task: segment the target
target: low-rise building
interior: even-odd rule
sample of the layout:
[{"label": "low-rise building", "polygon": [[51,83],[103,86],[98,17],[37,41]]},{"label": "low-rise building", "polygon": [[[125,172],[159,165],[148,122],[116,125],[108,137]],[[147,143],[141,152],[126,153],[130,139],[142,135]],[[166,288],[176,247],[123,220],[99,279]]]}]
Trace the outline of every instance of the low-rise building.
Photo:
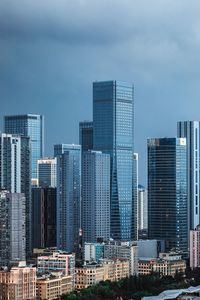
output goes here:
[{"label": "low-rise building", "polygon": [[195,287],[192,286],[188,288],[184,289],[168,290],[164,291],[158,295],[156,296],[151,296],[143,297],[142,300],[181,300],[191,300],[196,299],[194,300],[199,300],[200,296],[200,285]]},{"label": "low-rise building", "polygon": [[34,267],[27,267],[25,263],[26,262],[20,262],[15,266],[10,267],[12,268],[6,268],[0,271],[0,300],[19,300],[36,299],[36,268]]},{"label": "low-rise building", "polygon": [[37,285],[37,299],[44,300],[46,299],[51,300],[58,299],[63,295],[67,294],[73,291],[74,289],[72,280],[72,276],[67,276],[62,274],[62,272],[58,272],[60,273],[52,273],[48,275],[44,275],[40,277],[37,278],[36,287]]},{"label": "low-rise building", "polygon": [[109,280],[112,281],[117,281],[123,278],[129,277],[130,276],[129,267],[129,261],[126,259],[102,259],[99,264],[93,263],[89,264],[85,264],[84,266],[77,268],[76,269],[76,289],[81,289],[86,288],[101,281]]},{"label": "low-rise building", "polygon": [[181,255],[179,255],[175,253],[160,253],[159,258],[155,259],[156,258],[140,258],[138,264],[139,275],[147,275],[155,272],[160,274],[162,276],[167,276],[167,275],[171,276],[175,276],[176,273],[181,273],[185,272],[186,266],[186,261],[181,258]]},{"label": "low-rise building", "polygon": [[75,285],[75,254],[73,253],[68,253],[60,251],[55,251],[50,255],[38,256],[37,261],[37,269],[39,274],[51,273],[55,271],[59,271],[63,274],[61,275],[71,276],[72,280],[72,285],[74,289]]},{"label": "low-rise building", "polygon": [[195,230],[191,230],[190,233],[190,266],[192,269],[200,266],[200,225],[198,225]]},{"label": "low-rise building", "polygon": [[130,241],[126,242],[114,241],[108,241],[110,242],[98,243],[85,243],[84,246],[84,261],[89,262],[94,262],[99,263],[102,258],[107,259],[126,259],[129,261],[129,265],[130,275],[137,275],[138,271],[138,248],[136,242]]}]

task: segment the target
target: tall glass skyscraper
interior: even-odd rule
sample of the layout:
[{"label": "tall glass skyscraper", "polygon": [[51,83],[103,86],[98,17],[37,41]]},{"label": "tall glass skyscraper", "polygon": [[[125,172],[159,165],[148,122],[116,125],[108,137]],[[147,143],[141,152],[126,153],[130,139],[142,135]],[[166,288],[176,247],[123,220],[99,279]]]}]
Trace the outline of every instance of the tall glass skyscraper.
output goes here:
[{"label": "tall glass skyscraper", "polygon": [[187,194],[187,147],[185,138],[153,138],[148,140],[148,225],[149,237],[150,239],[165,240],[166,246],[166,252],[174,248],[178,249],[187,255],[188,249],[188,243]]},{"label": "tall glass skyscraper", "polygon": [[44,117],[40,115],[27,114],[25,115],[21,115],[5,116],[4,119],[4,127],[5,133],[14,134],[18,134],[22,135],[26,137],[30,137],[31,145],[32,170],[32,179],[37,179],[37,160],[43,157],[44,155]]},{"label": "tall glass skyscraper", "polygon": [[110,237],[110,156],[100,151],[94,151],[90,151],[84,152],[82,156],[83,160],[82,165],[82,222],[83,238],[84,242],[96,242],[99,237],[103,240],[108,240]]},{"label": "tall glass skyscraper", "polygon": [[54,153],[57,159],[57,248],[63,250],[70,252],[78,250],[79,242],[79,234],[81,218],[81,145],[75,145],[61,144],[54,146]]},{"label": "tall glass skyscraper", "polygon": [[94,150],[99,150],[110,155],[111,161],[111,238],[118,240],[130,240],[136,238],[134,235],[134,228],[133,191],[133,127],[134,114],[133,95],[134,89],[133,84],[119,81],[107,81],[103,82],[93,82],[93,136]]},{"label": "tall glass skyscraper", "polygon": [[177,136],[181,138],[187,138],[187,163],[188,181],[187,179],[188,185],[188,221],[189,229],[194,230],[196,226],[200,224],[200,121],[185,121],[177,123]]}]

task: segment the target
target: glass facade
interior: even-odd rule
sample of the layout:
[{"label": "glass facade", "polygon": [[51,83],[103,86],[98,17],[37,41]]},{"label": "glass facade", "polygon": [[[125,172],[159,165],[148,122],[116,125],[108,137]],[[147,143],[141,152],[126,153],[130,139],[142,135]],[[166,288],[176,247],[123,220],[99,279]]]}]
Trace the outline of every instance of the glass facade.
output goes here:
[{"label": "glass facade", "polygon": [[180,138],[187,138],[187,162],[188,182],[187,180],[188,188],[188,223],[189,227],[188,230],[192,229],[195,230],[196,226],[200,224],[200,122],[196,121],[184,121],[182,122],[178,122],[177,127],[177,136]]},{"label": "glass facade", "polygon": [[134,233],[134,228],[133,193],[133,122],[134,118],[133,111],[133,84],[117,81],[108,81],[104,82],[93,82],[93,136],[94,150],[99,150],[110,155],[111,159],[111,236],[113,239],[128,240],[135,238]]},{"label": "glass facade", "polygon": [[83,240],[86,242],[97,242],[98,239],[104,240],[108,240],[110,237],[110,156],[106,154],[99,151],[88,151],[83,153],[82,158],[83,158],[82,165],[82,218]]},{"label": "glass facade", "polygon": [[81,211],[81,169],[81,145],[72,145],[62,144],[60,145],[55,145],[54,150],[57,160],[57,248],[68,252],[77,251],[79,244],[80,217]]},{"label": "glass facade", "polygon": [[21,115],[5,116],[4,119],[4,127],[5,133],[15,134],[19,134],[28,137],[30,137],[31,145],[31,151],[32,167],[31,165],[32,178],[35,179],[37,178],[37,160],[43,157],[44,153],[44,117],[40,115],[36,115],[28,114],[26,115]]},{"label": "glass facade", "polygon": [[56,187],[56,167],[57,161],[56,163],[56,158],[45,158],[47,159],[42,159],[38,160],[38,183],[39,187]]},{"label": "glass facade", "polygon": [[187,150],[186,139],[182,138],[160,138],[156,139],[149,139],[148,142],[148,222],[149,238],[152,239],[165,240],[166,246],[166,251],[176,248],[183,252],[186,256],[188,251],[188,239],[187,198],[187,173],[186,168]]},{"label": "glass facade", "polygon": [[79,123],[79,143],[82,147],[82,151],[86,151],[94,149],[93,148],[93,122],[88,121],[84,121]]}]

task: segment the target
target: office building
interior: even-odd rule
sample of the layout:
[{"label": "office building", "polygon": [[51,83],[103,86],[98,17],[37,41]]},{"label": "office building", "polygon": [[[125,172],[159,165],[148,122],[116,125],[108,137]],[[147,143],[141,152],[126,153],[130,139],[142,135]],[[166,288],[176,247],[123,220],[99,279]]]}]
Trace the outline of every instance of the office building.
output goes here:
[{"label": "office building", "polygon": [[0,270],[0,300],[27,300],[27,299],[31,300],[31,299],[35,300],[36,298],[36,268],[34,267],[27,267],[25,263],[24,262],[20,262],[15,265],[14,265],[10,268]]},{"label": "office building", "polygon": [[121,259],[119,258],[127,259],[129,263],[129,269],[130,275],[137,275],[138,273],[138,247],[136,243],[137,242],[123,242],[115,241],[111,241],[104,244],[104,258],[114,259],[116,258]]},{"label": "office building", "polygon": [[89,152],[84,152],[82,156],[83,160],[82,165],[82,220],[83,240],[86,242],[96,242],[100,237],[102,240],[110,238],[110,156],[99,151],[87,151]]},{"label": "office building", "polygon": [[80,144],[82,148],[82,152],[90,150],[94,149],[93,148],[93,122],[89,121],[84,121],[79,123],[79,144]]},{"label": "office building", "polygon": [[57,248],[69,252],[78,251],[79,243],[79,237],[81,217],[81,175],[81,145],[69,145],[63,144],[61,145],[55,145],[55,152],[57,159]]},{"label": "office building", "polygon": [[145,237],[145,238],[147,237],[148,225],[148,204],[147,191],[144,186],[140,185],[138,185],[138,235],[141,239]]},{"label": "office building", "polygon": [[199,225],[194,229],[196,230],[190,230],[190,267],[193,269],[199,267],[200,267],[200,225]]},{"label": "office building", "polygon": [[56,188],[47,187],[45,188],[32,188],[32,248],[45,248],[56,247]]},{"label": "office building", "polygon": [[25,250],[26,248],[25,223],[25,199],[24,194],[18,193],[10,193],[3,189],[0,193],[0,266],[8,266],[11,261],[20,260],[25,260],[26,254]]},{"label": "office building", "polygon": [[38,186],[42,188],[50,187],[55,188],[56,186],[56,169],[57,163],[56,158],[46,158],[38,160],[37,167],[38,165]]},{"label": "office building", "polygon": [[44,156],[44,117],[40,115],[28,114],[24,115],[17,115],[5,116],[4,119],[4,127],[5,133],[10,134],[18,134],[26,137],[30,137],[31,145],[31,157],[32,167],[31,165],[32,174],[31,176],[33,181],[38,179],[37,178],[37,161]]},{"label": "office building", "polygon": [[27,137],[23,137],[18,135],[6,134],[2,133],[0,136],[0,188],[5,189],[13,193],[24,193],[26,200],[26,250],[28,256],[31,252],[31,160],[30,139]]},{"label": "office building", "polygon": [[177,123],[177,136],[180,138],[187,138],[187,175],[188,197],[188,222],[189,230],[195,230],[196,226],[200,224],[200,122],[196,121],[185,121]]},{"label": "office building", "polygon": [[188,254],[188,226],[187,211],[188,211],[187,202],[187,147],[185,138],[153,138],[148,140],[148,225],[149,239],[165,240],[166,248],[167,252],[174,248],[180,251],[186,255]]},{"label": "office building", "polygon": [[140,258],[138,263],[138,267],[139,275],[149,275],[153,273],[157,273],[161,276],[172,276],[174,277],[177,273],[181,273],[184,274],[186,269],[186,261],[181,258],[181,255],[177,255],[176,253],[161,253],[159,257],[160,258],[155,259],[149,258]]},{"label": "office building", "polygon": [[128,240],[137,239],[134,235],[135,230],[134,217],[136,213],[134,210],[133,195],[133,155],[134,151],[133,144],[133,106],[133,84],[117,81],[107,81],[103,82],[93,82],[93,140],[94,150],[101,151],[110,155],[111,161],[111,237],[116,240]]}]

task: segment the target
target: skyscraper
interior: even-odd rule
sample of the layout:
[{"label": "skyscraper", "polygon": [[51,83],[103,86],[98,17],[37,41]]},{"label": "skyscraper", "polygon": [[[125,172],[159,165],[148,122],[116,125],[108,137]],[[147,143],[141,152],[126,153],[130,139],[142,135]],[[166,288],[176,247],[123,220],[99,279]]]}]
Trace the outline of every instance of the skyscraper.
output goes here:
[{"label": "skyscraper", "polygon": [[57,248],[63,250],[70,252],[78,249],[79,241],[79,234],[81,217],[81,149],[81,145],[72,145],[62,144],[60,145],[55,145],[54,149],[54,153],[57,158]]},{"label": "skyscraper", "polygon": [[189,229],[194,230],[196,226],[200,224],[200,122],[196,121],[186,121],[182,122],[177,122],[177,136],[181,138],[187,138],[187,170],[188,200],[188,223]]},{"label": "skyscraper", "polygon": [[56,167],[57,163],[56,158],[46,158],[38,160],[38,183],[39,187],[51,187],[55,188],[56,186]]},{"label": "skyscraper", "polygon": [[32,168],[31,166],[32,172],[32,178],[33,180],[37,179],[37,160],[43,157],[44,155],[44,117],[40,115],[27,114],[25,115],[21,115],[5,116],[4,119],[4,127],[5,133],[14,134],[19,134],[26,137],[30,137],[31,145],[31,152]]},{"label": "skyscraper", "polygon": [[133,208],[132,206],[133,214],[133,235],[135,239],[138,239],[138,162],[139,158],[138,153],[134,153],[133,156]]},{"label": "skyscraper", "polygon": [[32,188],[32,248],[43,248],[56,247],[56,188],[48,187],[43,188],[39,187],[40,188]]},{"label": "skyscraper", "polygon": [[4,134],[4,133],[0,135],[0,188],[6,189],[12,193],[24,193],[26,200],[26,250],[28,256],[31,251],[31,188],[31,159],[30,138],[17,135],[13,134]]},{"label": "skyscraper", "polygon": [[24,194],[18,193],[10,193],[3,189],[0,193],[0,266],[7,266],[11,261],[20,260],[25,260],[26,254],[25,249],[26,245],[25,228],[25,199]]},{"label": "skyscraper", "polygon": [[111,238],[119,240],[128,240],[136,238],[134,235],[134,214],[136,213],[133,209],[134,205],[133,200],[133,123],[134,116],[133,113],[133,84],[117,81],[107,81],[103,82],[93,82],[93,134],[94,150],[102,151],[104,153],[110,154],[111,162]]},{"label": "skyscraper", "polygon": [[82,220],[83,240],[86,242],[96,242],[98,238],[105,239],[109,240],[110,236],[110,156],[99,151],[88,151],[83,153],[82,172]]},{"label": "skyscraper", "polygon": [[149,239],[161,239],[165,240],[166,246],[166,250],[168,251],[174,248],[178,249],[187,255],[188,249],[188,235],[187,212],[187,170],[186,172],[187,164],[187,147],[185,138],[153,138],[148,140],[148,223]]},{"label": "skyscraper", "polygon": [[82,151],[84,152],[85,151],[92,150],[93,148],[93,122],[89,121],[84,121],[79,123],[79,143],[82,147]]}]

